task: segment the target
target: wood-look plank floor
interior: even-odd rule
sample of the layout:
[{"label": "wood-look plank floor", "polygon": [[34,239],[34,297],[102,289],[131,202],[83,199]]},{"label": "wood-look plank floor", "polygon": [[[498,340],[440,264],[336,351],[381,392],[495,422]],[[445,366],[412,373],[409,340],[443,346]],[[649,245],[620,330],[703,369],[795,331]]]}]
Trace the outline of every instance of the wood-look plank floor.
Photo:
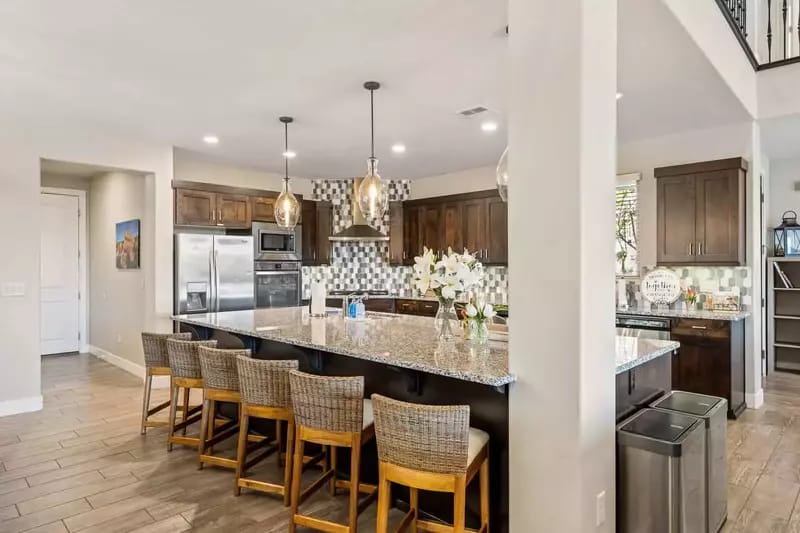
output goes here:
[{"label": "wood-look plank floor", "polygon": [[[178,445],[171,454],[166,451],[166,431],[161,428],[149,428],[146,437],[139,434],[142,387],[141,381],[114,366],[87,355],[44,356],[42,366],[43,411],[0,418],[0,533],[28,532],[47,533],[77,532],[95,533],[205,531],[275,532],[287,530],[289,513],[280,500],[270,495],[243,490],[241,497],[233,497],[233,475],[231,471],[210,466],[198,471],[196,452]],[[305,504],[304,513],[345,522],[347,504],[346,491],[334,498],[325,489]],[[359,531],[375,531],[375,504],[360,516]],[[280,479],[281,474],[273,458],[256,467],[265,478]],[[167,398],[167,390],[153,390],[153,404]],[[400,513],[396,512],[392,521],[398,521]]]}]

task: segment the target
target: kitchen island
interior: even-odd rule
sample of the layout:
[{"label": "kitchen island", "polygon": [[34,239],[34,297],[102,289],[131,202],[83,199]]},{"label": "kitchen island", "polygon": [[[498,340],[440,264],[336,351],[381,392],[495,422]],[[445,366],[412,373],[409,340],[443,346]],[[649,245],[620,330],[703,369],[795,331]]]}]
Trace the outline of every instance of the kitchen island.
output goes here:
[{"label": "kitchen island", "polygon": [[[216,339],[223,348],[248,347],[258,359],[298,359],[301,370],[317,374],[346,376],[361,375],[365,377],[365,395],[377,393],[409,402],[432,404],[464,404],[470,406],[471,425],[490,434],[490,461],[491,531],[508,532],[508,387],[516,378],[508,369],[508,344],[501,342],[489,342],[487,346],[479,348],[460,338],[450,343],[438,343],[432,318],[417,316],[368,312],[365,321],[344,320],[339,309],[329,309],[325,317],[311,317],[307,307],[294,307],[173,316],[181,331],[191,331],[196,338]],[[420,508],[448,521],[452,518],[452,497],[442,493],[420,493]],[[377,457],[374,443],[363,450],[362,480],[369,483],[377,482]],[[479,514],[476,482],[468,492],[467,523],[475,528]],[[392,495],[402,501],[409,501],[400,487],[395,487]],[[348,470],[346,462],[340,461],[341,476],[346,479]]]},{"label": "kitchen island", "polygon": [[677,341],[651,339],[638,337],[616,336],[616,420],[619,422],[636,412],[640,408],[646,406],[659,396],[672,389],[672,371],[673,357],[681,345]]}]

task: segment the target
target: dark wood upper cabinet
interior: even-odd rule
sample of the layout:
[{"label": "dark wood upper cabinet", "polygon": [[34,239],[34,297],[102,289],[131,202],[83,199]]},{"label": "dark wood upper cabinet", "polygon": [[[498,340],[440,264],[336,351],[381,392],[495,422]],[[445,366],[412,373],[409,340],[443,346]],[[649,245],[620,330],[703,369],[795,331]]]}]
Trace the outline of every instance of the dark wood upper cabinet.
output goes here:
[{"label": "dark wood upper cabinet", "polygon": [[695,264],[740,265],[745,263],[745,181],[748,164],[742,157],[654,169],[657,180],[657,263],[665,265]]},{"label": "dark wood upper cabinet", "polygon": [[403,207],[403,246],[404,264],[409,265],[413,265],[415,256],[419,255],[421,248],[419,230],[419,217],[420,207],[406,203]]},{"label": "dark wood upper cabinet", "polygon": [[314,265],[315,263],[317,241],[316,220],[317,207],[315,201],[307,200],[301,201],[301,239],[302,261],[303,265]]},{"label": "dark wood upper cabinet", "polygon": [[185,189],[179,189],[175,191],[175,225],[188,225],[209,226],[217,224],[217,205],[215,193],[197,190]]},{"label": "dark wood upper cabinet", "polygon": [[251,199],[252,205],[252,220],[262,222],[275,222],[275,213],[274,215],[276,197],[271,197],[263,196],[261,197],[254,197]]},{"label": "dark wood upper cabinet", "polygon": [[463,225],[462,204],[459,202],[450,202],[443,204],[441,212],[442,218],[442,238],[441,245],[444,250],[451,248],[455,251],[459,252],[463,251],[464,246],[463,242]]},{"label": "dark wood upper cabinet", "polygon": [[316,204],[316,245],[313,253],[313,257],[316,264],[329,264],[331,260],[331,244],[328,238],[332,235],[333,221],[333,212],[332,203],[328,201],[318,201]]},{"label": "dark wood upper cabinet", "polygon": [[508,222],[507,205],[500,197],[487,199],[487,238],[488,246],[485,260],[483,261],[487,264],[508,264]]},{"label": "dark wood upper cabinet", "polygon": [[390,202],[389,207],[390,226],[389,229],[389,263],[394,266],[404,264],[407,256],[404,252],[404,227],[403,202]]},{"label": "dark wood upper cabinet", "polygon": [[219,193],[216,195],[217,203],[217,217],[218,223],[226,227],[235,228],[250,228],[252,223],[252,215],[250,197],[244,195]]},{"label": "dark wood upper cabinet", "polygon": [[440,205],[425,205],[420,207],[419,215],[419,219],[421,247],[431,249],[438,253],[442,249],[441,218],[442,209]]},{"label": "dark wood upper cabinet", "polygon": [[483,260],[483,250],[486,246],[487,242],[487,203],[485,199],[480,198],[462,202],[462,209],[463,245],[469,252],[474,254],[481,260]]}]

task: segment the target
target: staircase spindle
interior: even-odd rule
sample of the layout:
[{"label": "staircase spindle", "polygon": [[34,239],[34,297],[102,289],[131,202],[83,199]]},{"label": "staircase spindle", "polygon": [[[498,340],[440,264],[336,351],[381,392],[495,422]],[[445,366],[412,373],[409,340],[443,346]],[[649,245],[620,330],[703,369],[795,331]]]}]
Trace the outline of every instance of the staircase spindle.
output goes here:
[{"label": "staircase spindle", "polygon": [[771,0],[767,0],[767,10],[768,20],[767,31],[766,35],[768,47],[768,63],[771,63],[772,45],[772,30],[771,17],[772,11],[771,6],[772,2]]}]

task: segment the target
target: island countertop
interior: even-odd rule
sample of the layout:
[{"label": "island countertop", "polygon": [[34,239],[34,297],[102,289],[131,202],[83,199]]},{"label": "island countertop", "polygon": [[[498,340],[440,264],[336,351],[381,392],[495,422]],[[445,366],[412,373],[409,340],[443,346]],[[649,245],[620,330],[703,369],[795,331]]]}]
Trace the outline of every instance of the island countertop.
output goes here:
[{"label": "island countertop", "polygon": [[508,343],[490,341],[483,351],[458,336],[452,343],[438,344],[433,319],[425,317],[368,312],[365,321],[345,320],[333,310],[325,317],[311,317],[307,306],[300,307],[261,309],[172,316],[173,320],[191,325],[220,330],[229,333],[279,342],[362,359],[385,364],[492,386],[503,386],[515,381],[516,377],[508,372]]},{"label": "island countertop", "polygon": [[616,339],[616,375],[646,363],[652,360],[675,351],[680,347],[680,343],[676,341],[617,336]]}]

